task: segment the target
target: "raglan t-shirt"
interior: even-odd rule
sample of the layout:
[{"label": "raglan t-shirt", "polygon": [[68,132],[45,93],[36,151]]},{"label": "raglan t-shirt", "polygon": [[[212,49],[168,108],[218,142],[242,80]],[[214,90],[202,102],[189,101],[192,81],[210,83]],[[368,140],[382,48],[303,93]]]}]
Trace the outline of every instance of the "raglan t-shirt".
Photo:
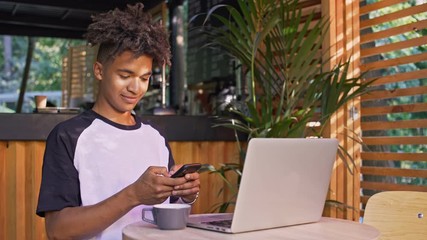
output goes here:
[{"label": "raglan t-shirt", "polygon": [[[59,124],[52,130],[47,139],[42,172],[42,179],[37,210],[38,216],[44,216],[44,212],[60,210],[67,207],[71,207],[91,205],[98,203],[120,191],[137,180],[149,166],[163,166],[170,169],[174,162],[167,143],[163,136],[158,131],[148,124],[144,124],[139,117],[135,116],[136,124],[132,126],[121,125],[111,121],[91,110],[89,110]],[[141,220],[141,209],[146,206],[140,205],[129,212],[97,236],[96,239],[121,239],[122,228],[131,223]]]}]

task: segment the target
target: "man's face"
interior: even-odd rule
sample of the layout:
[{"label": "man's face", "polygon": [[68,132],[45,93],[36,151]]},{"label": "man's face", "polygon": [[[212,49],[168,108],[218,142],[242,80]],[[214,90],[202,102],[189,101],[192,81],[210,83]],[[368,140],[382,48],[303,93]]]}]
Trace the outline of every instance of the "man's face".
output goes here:
[{"label": "man's face", "polygon": [[97,102],[102,112],[119,113],[123,113],[132,110],[147,91],[150,77],[152,73],[152,64],[153,60],[151,57],[144,55],[135,59],[131,52],[125,51],[114,59],[114,61],[102,64],[98,62],[94,65],[95,78],[100,81],[100,85]]}]

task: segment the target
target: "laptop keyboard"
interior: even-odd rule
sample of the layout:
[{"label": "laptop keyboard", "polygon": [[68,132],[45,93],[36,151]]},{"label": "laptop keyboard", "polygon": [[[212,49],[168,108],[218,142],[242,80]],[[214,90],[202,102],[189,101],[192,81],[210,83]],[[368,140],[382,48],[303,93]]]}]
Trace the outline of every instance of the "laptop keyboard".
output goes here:
[{"label": "laptop keyboard", "polygon": [[208,224],[216,226],[224,227],[229,228],[231,227],[232,220],[230,219],[226,220],[219,220],[213,221],[203,222],[204,224]]}]

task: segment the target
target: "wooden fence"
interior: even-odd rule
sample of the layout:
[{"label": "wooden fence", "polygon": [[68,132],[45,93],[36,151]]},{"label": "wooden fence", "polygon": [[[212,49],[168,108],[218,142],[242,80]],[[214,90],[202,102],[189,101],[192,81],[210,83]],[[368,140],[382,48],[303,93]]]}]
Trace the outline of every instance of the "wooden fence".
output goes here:
[{"label": "wooden fence", "polygon": [[364,151],[360,154],[363,160],[361,169],[362,177],[361,185],[362,191],[361,202],[365,205],[371,195],[381,191],[409,190],[416,191],[427,191],[427,131],[427,120],[426,116],[427,108],[426,96],[427,92],[426,79],[427,70],[425,64],[427,60],[427,35],[422,33],[427,29],[427,3],[423,1],[389,0],[370,3],[363,1],[360,10],[361,21],[360,26],[361,37],[360,37],[362,65],[361,70],[370,70],[369,79],[376,79],[374,91],[361,97],[362,105],[361,111],[362,119],[361,129],[363,133]]}]

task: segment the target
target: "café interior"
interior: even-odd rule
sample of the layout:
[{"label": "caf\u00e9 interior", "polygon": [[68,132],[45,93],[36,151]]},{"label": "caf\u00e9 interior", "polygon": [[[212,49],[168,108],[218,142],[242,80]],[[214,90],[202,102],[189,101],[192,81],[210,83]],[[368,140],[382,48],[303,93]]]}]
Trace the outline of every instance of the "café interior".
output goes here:
[{"label": "caf\u00e9 interior", "polygon": [[[321,46],[321,58],[327,59],[322,67],[331,69],[348,60],[347,76],[354,77],[363,76],[360,81],[370,82],[369,90],[346,102],[320,127],[313,121],[305,128],[322,129],[321,138],[337,138],[341,149],[334,163],[322,216],[364,224],[365,209],[371,197],[382,192],[394,192],[402,194],[386,201],[396,201],[389,209],[396,217],[414,225],[424,224],[424,228],[399,227],[401,236],[405,236],[404,230],[422,233],[416,238],[380,238],[385,239],[427,239],[427,219],[421,215],[427,213],[427,96],[427,2],[423,0],[300,0],[298,4],[304,19],[312,21],[310,28],[320,19],[326,19],[328,29]],[[237,132],[232,128],[217,125],[221,116],[227,116],[227,107],[233,103],[243,103],[250,94],[248,66],[220,48],[205,48],[209,39],[192,30],[194,17],[222,4],[238,7],[237,0],[141,0],[156,21],[161,21],[169,33],[172,53],[171,67],[155,66],[150,81],[150,89],[134,110],[140,116],[159,128],[166,136],[176,163],[200,163],[216,168],[200,173],[201,185],[199,199],[192,207],[192,214],[216,212],[235,195],[228,183],[236,183],[239,178],[232,169],[221,173],[225,166],[237,166],[242,163],[238,146],[247,146],[248,132]],[[59,103],[56,107],[35,109],[30,113],[0,113],[0,239],[47,239],[43,219],[35,215],[38,197],[46,138],[55,125],[76,115],[95,102],[97,87],[92,74],[92,65],[96,52],[86,45],[72,46],[63,58],[62,87]],[[138,0],[126,0],[56,1],[0,0],[0,35],[82,39],[92,15],[138,2]],[[409,208],[393,212],[401,204],[398,199],[405,199]],[[406,216],[406,211],[415,211],[418,217]],[[385,213],[377,212],[384,221],[390,217]],[[223,211],[233,212],[233,204],[229,204]],[[256,105],[259,113],[265,116],[262,105]],[[419,195],[405,195],[413,192],[423,193]]]}]

